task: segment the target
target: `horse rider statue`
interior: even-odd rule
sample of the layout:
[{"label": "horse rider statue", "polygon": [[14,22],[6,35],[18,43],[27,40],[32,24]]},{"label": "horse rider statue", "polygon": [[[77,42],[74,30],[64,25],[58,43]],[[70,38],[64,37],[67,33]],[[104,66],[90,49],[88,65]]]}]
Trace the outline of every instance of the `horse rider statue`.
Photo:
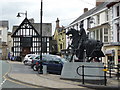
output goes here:
[{"label": "horse rider statue", "polygon": [[80,37],[79,44],[78,48],[80,48],[81,44],[83,44],[86,40],[87,37],[85,29],[83,27],[83,23],[80,24],[80,29],[79,33]]}]

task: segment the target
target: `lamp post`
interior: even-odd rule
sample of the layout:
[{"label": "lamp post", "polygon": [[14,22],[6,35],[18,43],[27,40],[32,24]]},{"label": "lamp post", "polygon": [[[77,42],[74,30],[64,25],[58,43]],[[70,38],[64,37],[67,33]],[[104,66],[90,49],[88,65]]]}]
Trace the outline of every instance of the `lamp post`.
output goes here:
[{"label": "lamp post", "polygon": [[26,15],[25,16],[26,19],[27,17],[27,10],[25,13],[19,12],[17,15],[17,17],[21,17],[20,14]]},{"label": "lamp post", "polygon": [[41,46],[40,59],[40,70],[39,74],[43,74],[43,72],[42,67],[43,69],[42,64],[42,13],[43,11],[42,10],[43,0],[41,0],[41,5],[40,18],[40,36]]}]

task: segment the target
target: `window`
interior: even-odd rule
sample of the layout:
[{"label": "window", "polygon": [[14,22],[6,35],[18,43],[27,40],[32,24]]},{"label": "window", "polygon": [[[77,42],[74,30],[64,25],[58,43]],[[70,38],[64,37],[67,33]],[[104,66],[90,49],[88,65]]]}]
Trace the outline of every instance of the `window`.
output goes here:
[{"label": "window", "polygon": [[119,24],[115,25],[117,26],[117,42],[120,42],[120,28]]},{"label": "window", "polygon": [[108,28],[104,28],[104,34],[108,34]]},{"label": "window", "polygon": [[108,42],[108,36],[109,32],[108,34],[108,28],[104,28],[104,42]]},{"label": "window", "polygon": [[92,31],[90,34],[91,39],[95,39],[95,31]]},{"label": "window", "polygon": [[103,30],[101,27],[100,32],[100,41],[103,41],[103,32],[102,34]]},{"label": "window", "polygon": [[108,11],[106,11],[106,21],[110,20],[109,19]]},{"label": "window", "polygon": [[117,6],[116,9],[117,13],[116,11],[117,14],[117,18],[119,15],[119,6]]},{"label": "window", "polygon": [[0,35],[2,35],[2,30],[0,30]]},{"label": "window", "polygon": [[97,24],[100,24],[100,15],[97,15]]},{"label": "window", "polygon": [[104,42],[108,42],[108,36],[104,36]]},{"label": "window", "polygon": [[87,28],[90,28],[90,18],[91,17],[87,18]]},{"label": "window", "polygon": [[60,49],[62,49],[62,44],[60,44]]},{"label": "window", "polygon": [[96,30],[96,40],[99,40],[99,30]]}]

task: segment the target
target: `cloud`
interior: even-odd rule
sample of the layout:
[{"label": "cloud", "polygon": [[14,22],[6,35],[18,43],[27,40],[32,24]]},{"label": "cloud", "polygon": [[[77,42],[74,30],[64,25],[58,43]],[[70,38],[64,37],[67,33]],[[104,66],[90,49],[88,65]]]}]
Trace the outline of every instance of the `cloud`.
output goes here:
[{"label": "cloud", "polygon": [[[54,33],[55,23],[56,19],[59,18],[60,20],[60,25],[64,25],[65,26],[69,24],[83,13],[83,8],[88,7],[89,7],[89,9],[94,7],[94,4],[93,6],[82,1],[84,1],[88,2],[88,1],[85,0],[43,0],[43,22],[52,23],[53,31]],[[11,28],[12,30],[12,26],[15,24],[20,24],[21,22],[24,18],[24,17],[23,15],[20,19],[16,18],[17,13],[19,12],[23,12],[27,11],[28,13],[28,18],[34,18],[35,20],[35,22],[40,22],[40,10],[41,0],[0,0],[0,9],[1,7],[0,12],[0,20],[7,19],[9,20]],[[93,3],[95,3],[95,0],[88,0],[90,1],[89,2]]]}]

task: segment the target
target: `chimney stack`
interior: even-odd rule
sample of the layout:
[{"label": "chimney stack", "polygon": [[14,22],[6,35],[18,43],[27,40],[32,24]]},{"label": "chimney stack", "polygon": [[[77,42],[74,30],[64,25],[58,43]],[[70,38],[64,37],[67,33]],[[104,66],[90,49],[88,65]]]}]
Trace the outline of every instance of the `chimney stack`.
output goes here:
[{"label": "chimney stack", "polygon": [[57,17],[56,24],[56,28],[59,28],[59,19]]},{"label": "chimney stack", "polygon": [[96,6],[98,6],[107,0],[96,0]]},{"label": "chimney stack", "polygon": [[88,11],[88,8],[84,8],[84,13]]}]

